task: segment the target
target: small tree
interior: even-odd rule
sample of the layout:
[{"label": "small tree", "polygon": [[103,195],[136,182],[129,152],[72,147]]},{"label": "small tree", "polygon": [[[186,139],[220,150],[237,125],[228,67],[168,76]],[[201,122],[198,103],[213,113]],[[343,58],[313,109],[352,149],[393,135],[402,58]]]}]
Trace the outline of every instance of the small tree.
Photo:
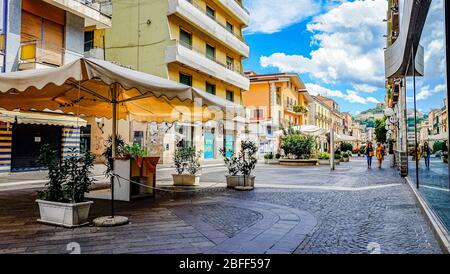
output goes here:
[{"label": "small tree", "polygon": [[256,154],[258,150],[258,148],[255,144],[254,142],[248,141],[242,141],[241,146],[241,150],[239,153],[238,159],[239,159],[238,163],[239,169],[243,175],[248,176],[250,176],[252,171],[254,170],[257,162]]},{"label": "small tree", "polygon": [[344,142],[343,142],[340,147],[341,151],[347,152],[348,151],[352,151],[353,147],[352,144]]},{"label": "small tree", "polygon": [[386,117],[382,118],[384,119],[377,119],[374,124],[375,130],[375,137],[377,141],[378,142],[382,143],[386,143],[386,137],[387,131],[385,127],[386,127],[385,120],[386,122]]},{"label": "small tree", "polygon": [[227,157],[227,153],[226,150],[221,148],[220,150],[219,150],[223,158],[225,164],[227,168],[228,172],[230,176],[234,176],[238,175],[239,171],[239,166],[238,159],[234,153],[232,153],[230,157]]},{"label": "small tree", "polygon": [[178,174],[181,175],[185,173],[186,171],[191,175],[196,175],[200,169],[200,165],[199,160],[201,152],[196,152],[195,147],[179,147],[181,148],[177,148],[175,152],[173,157],[175,168]]},{"label": "small tree", "polygon": [[281,147],[284,151],[285,155],[293,155],[297,159],[307,159],[311,157],[313,150],[315,142],[313,137],[295,133],[288,135],[282,139]]}]

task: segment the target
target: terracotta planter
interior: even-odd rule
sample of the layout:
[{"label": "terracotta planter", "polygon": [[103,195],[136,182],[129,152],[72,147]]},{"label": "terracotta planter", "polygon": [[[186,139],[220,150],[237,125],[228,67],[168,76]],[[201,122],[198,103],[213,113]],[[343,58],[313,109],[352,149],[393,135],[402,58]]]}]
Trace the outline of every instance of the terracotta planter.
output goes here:
[{"label": "terracotta planter", "polygon": [[39,222],[56,225],[67,227],[76,227],[88,224],[88,219],[90,208],[93,203],[92,201],[85,202],[72,204],[68,203],[53,202],[49,201],[41,200],[36,200],[39,206],[40,214],[40,219],[38,219]]},{"label": "terracotta planter", "polygon": [[176,186],[195,186],[199,185],[200,181],[200,175],[193,175],[183,174],[181,175],[177,174],[173,174],[173,184]]}]

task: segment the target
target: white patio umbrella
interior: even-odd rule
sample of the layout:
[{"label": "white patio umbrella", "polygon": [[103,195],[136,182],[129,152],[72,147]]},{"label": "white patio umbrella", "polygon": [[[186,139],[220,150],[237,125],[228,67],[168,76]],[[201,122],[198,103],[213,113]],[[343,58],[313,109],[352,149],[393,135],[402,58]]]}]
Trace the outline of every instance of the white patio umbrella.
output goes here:
[{"label": "white patio umbrella", "polygon": [[[113,157],[116,157],[116,148],[117,120],[126,118],[144,122],[206,121],[213,119],[221,119],[229,114],[234,115],[238,112],[242,112],[243,108],[224,99],[176,82],[126,68],[101,60],[86,58],[82,58],[71,63],[58,68],[24,71],[0,74],[0,107],[9,110],[43,110],[48,109],[88,116],[112,118],[113,122],[112,130],[113,152]],[[112,192],[111,218],[114,219],[114,180],[112,176],[111,181]]]}]

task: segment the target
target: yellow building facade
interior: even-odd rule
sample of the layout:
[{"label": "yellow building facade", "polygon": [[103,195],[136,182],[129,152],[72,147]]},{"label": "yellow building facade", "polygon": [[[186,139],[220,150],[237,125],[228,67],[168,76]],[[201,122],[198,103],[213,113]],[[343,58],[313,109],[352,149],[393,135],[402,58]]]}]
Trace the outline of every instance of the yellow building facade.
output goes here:
[{"label": "yellow building facade", "polygon": [[[112,10],[113,14],[112,28],[105,30],[105,52],[106,60],[140,71],[179,82],[213,94],[238,104],[242,104],[242,93],[249,90],[249,81],[243,73],[242,61],[249,56],[249,46],[245,43],[242,31],[249,23],[249,13],[238,0],[113,0]],[[193,120],[191,124],[178,124],[169,129],[163,124],[164,131],[173,135],[165,134],[163,141],[152,142],[154,149],[152,153],[161,155],[163,162],[171,162],[175,146],[181,142],[191,145],[204,152],[203,158],[208,159],[220,158],[219,148],[236,151],[239,147],[240,130],[235,123],[223,121],[215,121],[204,124]]]}]

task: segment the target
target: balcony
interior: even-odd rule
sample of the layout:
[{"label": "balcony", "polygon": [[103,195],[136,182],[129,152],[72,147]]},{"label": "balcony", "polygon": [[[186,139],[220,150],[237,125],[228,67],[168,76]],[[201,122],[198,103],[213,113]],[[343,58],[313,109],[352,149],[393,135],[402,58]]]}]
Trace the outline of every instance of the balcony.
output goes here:
[{"label": "balcony", "polygon": [[103,12],[101,7],[111,1],[95,1],[100,3],[94,3],[94,1],[82,0],[42,0],[52,5],[69,12],[77,15],[85,19],[85,26],[90,26],[95,25],[99,28],[108,28],[112,26],[111,20],[111,16]]},{"label": "balcony", "polygon": [[193,25],[194,25],[220,43],[241,55],[245,57],[249,57],[249,47],[240,36],[232,32],[220,23],[207,15],[203,9],[188,0],[169,0],[169,6],[168,15],[176,15]]},{"label": "balcony", "polygon": [[225,9],[229,11],[239,22],[246,26],[248,26],[250,22],[250,16],[249,12],[242,4],[235,0],[218,0],[219,4]]},{"label": "balcony", "polygon": [[203,73],[211,76],[245,90],[249,90],[250,81],[239,71],[230,69],[227,65],[223,64],[216,60],[206,57],[205,54],[195,50],[189,45],[185,45],[174,40],[174,44],[167,47],[166,50],[165,61],[167,64],[177,62]]},{"label": "balcony", "polygon": [[21,43],[20,50],[20,56],[19,69],[22,70],[36,69],[52,67],[56,67],[60,66],[64,64],[64,56],[65,50],[62,48],[56,47],[49,45],[43,46],[41,41],[37,40],[32,40]]}]

